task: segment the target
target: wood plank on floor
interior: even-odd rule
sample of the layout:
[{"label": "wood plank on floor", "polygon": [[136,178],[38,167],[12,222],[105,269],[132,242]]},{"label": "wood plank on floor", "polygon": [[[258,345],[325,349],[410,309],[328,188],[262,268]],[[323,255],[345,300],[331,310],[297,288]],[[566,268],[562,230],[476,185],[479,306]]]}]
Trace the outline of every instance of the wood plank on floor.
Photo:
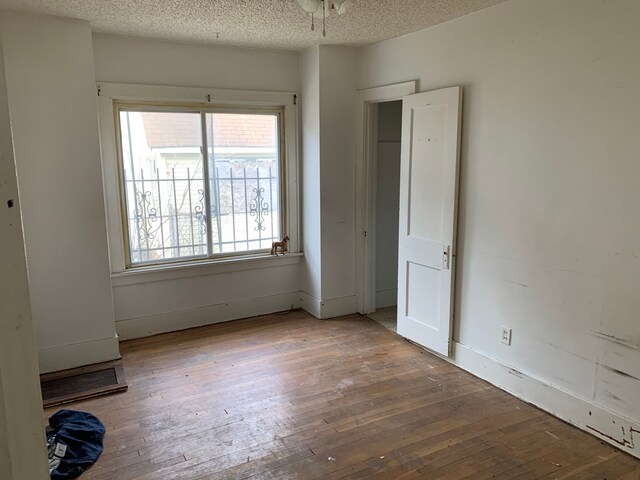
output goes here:
[{"label": "wood plank on floor", "polygon": [[[299,310],[285,315],[270,315],[124,342],[120,345],[130,390],[117,396],[96,398],[71,404],[67,407],[92,412],[106,425],[105,451],[94,467],[82,475],[85,480],[220,479],[418,479],[443,480],[499,478],[640,480],[640,462],[409,343],[368,318],[355,315],[332,320],[318,320]],[[45,410],[46,418],[55,412],[56,408]]]}]

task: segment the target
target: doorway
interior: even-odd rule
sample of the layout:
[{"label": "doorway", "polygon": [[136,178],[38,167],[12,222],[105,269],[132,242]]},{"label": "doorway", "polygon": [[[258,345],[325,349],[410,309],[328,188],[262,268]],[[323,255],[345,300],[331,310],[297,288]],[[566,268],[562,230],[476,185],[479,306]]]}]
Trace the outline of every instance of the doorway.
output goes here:
[{"label": "doorway", "polygon": [[[400,101],[408,95],[415,94],[417,85],[415,80],[401,83],[364,89],[358,92],[358,113],[356,117],[356,131],[360,137],[357,143],[356,170],[356,294],[358,312],[364,315],[376,313],[376,294],[378,288],[376,278],[376,205],[377,171],[376,163],[378,144],[378,125],[379,104]],[[396,223],[395,235],[398,232]]]},{"label": "doorway", "polygon": [[[415,83],[399,84],[360,91],[361,119],[357,131],[362,132],[356,164],[357,227],[361,235],[356,254],[356,290],[359,312],[366,315],[376,314],[391,303],[390,298],[397,287],[396,330],[400,335],[442,355],[451,355],[451,347],[455,268],[455,239],[462,97],[462,87],[456,86],[415,94]],[[400,149],[400,181],[388,184],[399,186],[399,208],[392,208],[398,216],[379,218],[391,204],[378,199],[378,189],[385,193],[385,186],[377,184],[392,178],[381,158],[393,151],[396,141]],[[400,140],[386,135],[394,130],[393,114],[386,116],[388,110],[401,112]],[[397,240],[391,240],[391,245],[397,245],[397,254],[393,253],[387,242],[391,231],[397,232]],[[380,319],[391,327],[392,318],[389,314]],[[398,267],[391,275],[384,268],[394,264]],[[388,227],[387,221],[395,223],[397,228]],[[401,99],[400,108],[391,102]]]},{"label": "doorway", "polygon": [[392,331],[397,331],[398,254],[398,241],[400,186],[401,137],[402,129],[402,100],[377,103],[373,107],[373,123],[372,174],[375,180],[375,229],[370,233],[374,236],[375,252],[372,269],[375,273],[375,311],[368,316]]}]

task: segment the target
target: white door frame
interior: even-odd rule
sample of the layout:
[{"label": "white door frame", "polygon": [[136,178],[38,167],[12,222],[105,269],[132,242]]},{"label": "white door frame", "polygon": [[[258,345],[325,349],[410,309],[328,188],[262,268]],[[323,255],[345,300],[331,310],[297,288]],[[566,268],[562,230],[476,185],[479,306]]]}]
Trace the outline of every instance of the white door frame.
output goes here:
[{"label": "white door frame", "polygon": [[356,125],[357,144],[356,159],[356,293],[358,313],[367,314],[375,311],[376,285],[375,271],[376,185],[376,155],[377,151],[375,144],[378,135],[374,130],[376,119],[374,104],[390,101],[400,100],[405,96],[416,93],[417,81],[410,81],[401,83],[359,90],[356,109],[357,114]]}]

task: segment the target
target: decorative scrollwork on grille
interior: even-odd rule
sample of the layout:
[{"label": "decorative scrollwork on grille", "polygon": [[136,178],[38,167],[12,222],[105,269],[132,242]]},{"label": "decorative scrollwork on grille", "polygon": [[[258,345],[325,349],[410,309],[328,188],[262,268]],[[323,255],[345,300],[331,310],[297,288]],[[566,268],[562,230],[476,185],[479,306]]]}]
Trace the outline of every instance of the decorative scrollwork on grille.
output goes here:
[{"label": "decorative scrollwork on grille", "polygon": [[157,209],[152,205],[153,195],[149,190],[144,192],[137,192],[137,201],[135,213],[135,220],[138,227],[140,238],[145,241],[152,241],[155,237],[156,232],[152,230],[153,224],[158,221]]},{"label": "decorative scrollwork on grille", "polygon": [[204,211],[205,194],[204,189],[199,189],[198,192],[199,196],[198,201],[199,204],[194,207],[195,216],[197,220],[200,224],[201,234],[204,236],[207,232],[207,226],[206,217]]},{"label": "decorative scrollwork on grille", "polygon": [[253,188],[253,192],[255,193],[255,198],[250,205],[250,215],[255,218],[256,223],[256,227],[254,227],[254,231],[265,231],[266,229],[263,223],[265,219],[263,218],[269,214],[269,204],[265,200],[263,196],[265,189],[263,188]]}]

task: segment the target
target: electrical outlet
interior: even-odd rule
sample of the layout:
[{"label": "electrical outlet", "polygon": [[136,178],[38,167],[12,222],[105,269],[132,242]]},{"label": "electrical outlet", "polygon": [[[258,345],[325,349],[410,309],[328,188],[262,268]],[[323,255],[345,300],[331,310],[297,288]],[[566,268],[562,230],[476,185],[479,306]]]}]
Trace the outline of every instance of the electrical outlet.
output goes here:
[{"label": "electrical outlet", "polygon": [[502,328],[501,341],[502,343],[510,346],[511,344],[511,340],[512,332],[511,328],[508,328],[503,326]]}]

